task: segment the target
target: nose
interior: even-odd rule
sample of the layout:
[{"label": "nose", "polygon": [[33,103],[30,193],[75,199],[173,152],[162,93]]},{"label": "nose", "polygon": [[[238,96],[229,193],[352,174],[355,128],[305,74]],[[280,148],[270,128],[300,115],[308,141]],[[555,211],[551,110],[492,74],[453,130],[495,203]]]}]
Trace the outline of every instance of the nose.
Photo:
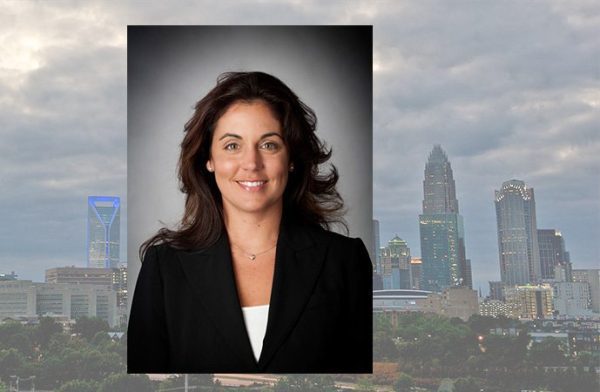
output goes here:
[{"label": "nose", "polygon": [[259,151],[255,148],[249,148],[244,151],[242,158],[242,168],[245,170],[254,171],[262,169],[263,164],[262,157]]}]

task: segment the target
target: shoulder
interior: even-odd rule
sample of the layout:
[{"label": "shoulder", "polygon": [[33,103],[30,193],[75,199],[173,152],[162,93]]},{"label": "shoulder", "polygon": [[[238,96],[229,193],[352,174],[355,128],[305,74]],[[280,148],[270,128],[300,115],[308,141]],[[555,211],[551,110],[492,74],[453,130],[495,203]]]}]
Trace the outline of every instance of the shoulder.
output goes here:
[{"label": "shoulder", "polygon": [[[297,234],[295,238],[308,238],[309,240],[303,243],[309,246],[315,245],[325,253],[327,259],[343,261],[343,264],[347,265],[351,264],[370,265],[371,261],[363,241],[359,238],[352,238],[323,228],[319,226],[298,226],[293,229],[297,232],[301,232],[303,235]],[[300,240],[298,243],[302,243]]]},{"label": "shoulder", "polygon": [[178,250],[174,248],[168,244],[164,243],[153,245],[147,248],[143,255],[142,260],[142,264],[158,263],[158,262],[175,256],[175,255]]},{"label": "shoulder", "polygon": [[311,227],[307,229],[307,230],[314,239],[318,242],[326,243],[328,246],[338,248],[341,250],[349,251],[357,248],[364,247],[363,241],[359,238],[354,238],[346,236],[342,234],[327,230],[321,227]]}]

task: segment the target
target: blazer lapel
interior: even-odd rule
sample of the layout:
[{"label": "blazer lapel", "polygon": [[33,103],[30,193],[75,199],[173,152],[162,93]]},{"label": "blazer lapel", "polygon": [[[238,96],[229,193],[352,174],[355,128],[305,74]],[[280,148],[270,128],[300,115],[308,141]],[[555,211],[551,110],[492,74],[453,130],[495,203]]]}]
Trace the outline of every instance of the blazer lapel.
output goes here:
[{"label": "blazer lapel", "polygon": [[324,244],[316,242],[310,234],[312,229],[285,224],[282,221],[282,226],[278,240],[274,278],[270,301],[270,306],[266,333],[261,354],[258,365],[261,370],[265,368],[277,350],[289,335],[299,319],[309,298],[313,291],[325,257],[325,251]]},{"label": "blazer lapel", "polygon": [[230,348],[248,368],[258,370],[249,339],[246,331],[237,291],[227,235],[223,234],[217,243],[203,251],[193,252],[179,252],[179,259],[188,283],[195,295],[195,299],[198,304],[198,317],[207,317],[212,320],[217,331],[221,333]]}]

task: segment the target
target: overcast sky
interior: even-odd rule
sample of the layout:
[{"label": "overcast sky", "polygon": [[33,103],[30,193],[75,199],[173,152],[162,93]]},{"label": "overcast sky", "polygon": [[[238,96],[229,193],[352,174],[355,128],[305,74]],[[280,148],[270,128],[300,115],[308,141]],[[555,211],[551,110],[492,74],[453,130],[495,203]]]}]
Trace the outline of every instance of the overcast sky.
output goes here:
[{"label": "overcast sky", "polygon": [[117,195],[122,197],[121,227],[123,244],[126,236],[126,24],[373,24],[374,32],[374,215],[380,220],[382,245],[396,234],[408,241],[413,255],[419,255],[418,215],[421,211],[423,170],[433,144],[441,144],[452,163],[460,209],[465,221],[467,256],[472,260],[475,286],[486,290],[488,280],[500,279],[493,194],[505,180],[519,178],[535,189],[539,228],[554,228],[562,231],[575,268],[597,267],[600,260],[600,180],[600,7],[595,1],[533,2],[351,1],[329,2],[312,1],[204,2],[84,2],[56,1],[34,2],[5,0],[0,10],[0,210],[4,222],[0,227],[0,272],[14,271],[24,279],[43,280],[45,268],[68,265],[86,265],[85,234],[88,195]]}]

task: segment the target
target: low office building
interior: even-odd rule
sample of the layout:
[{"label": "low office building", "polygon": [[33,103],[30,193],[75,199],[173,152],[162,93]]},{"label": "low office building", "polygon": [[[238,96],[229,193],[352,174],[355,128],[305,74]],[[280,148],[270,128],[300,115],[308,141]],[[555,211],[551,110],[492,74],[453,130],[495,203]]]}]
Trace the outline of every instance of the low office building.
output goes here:
[{"label": "low office building", "polygon": [[477,292],[465,286],[454,286],[444,289],[441,294],[435,293],[430,293],[422,303],[422,307],[423,311],[443,315],[451,318],[456,317],[466,321],[473,315],[479,313],[479,305]]},{"label": "low office building", "polygon": [[575,317],[589,317],[593,315],[590,299],[589,286],[587,283],[579,282],[555,282],[553,285],[553,303],[554,309],[560,316]]},{"label": "low office building", "polygon": [[519,318],[524,319],[541,319],[551,317],[553,313],[553,290],[550,285],[545,284],[541,285],[531,285],[508,287],[505,290],[506,303],[512,304],[518,307]]},{"label": "low office building", "polygon": [[0,319],[9,318],[30,318],[36,316],[36,291],[31,281],[19,280],[4,280],[0,282]]},{"label": "low office building", "polygon": [[491,299],[487,299],[479,304],[479,314],[483,316],[496,317],[519,318],[519,306],[515,304],[511,303],[506,303],[502,301]]},{"label": "low office building", "polygon": [[588,283],[591,300],[591,307],[594,313],[600,313],[600,269],[576,269],[572,271],[573,281],[574,282]]},{"label": "low office building", "polygon": [[117,307],[117,295],[112,286],[60,283],[36,283],[29,281],[1,281],[0,286],[0,319],[30,319],[34,317],[46,317],[65,318],[73,320],[84,316],[89,317],[97,317],[104,320],[112,327],[118,324]]}]

